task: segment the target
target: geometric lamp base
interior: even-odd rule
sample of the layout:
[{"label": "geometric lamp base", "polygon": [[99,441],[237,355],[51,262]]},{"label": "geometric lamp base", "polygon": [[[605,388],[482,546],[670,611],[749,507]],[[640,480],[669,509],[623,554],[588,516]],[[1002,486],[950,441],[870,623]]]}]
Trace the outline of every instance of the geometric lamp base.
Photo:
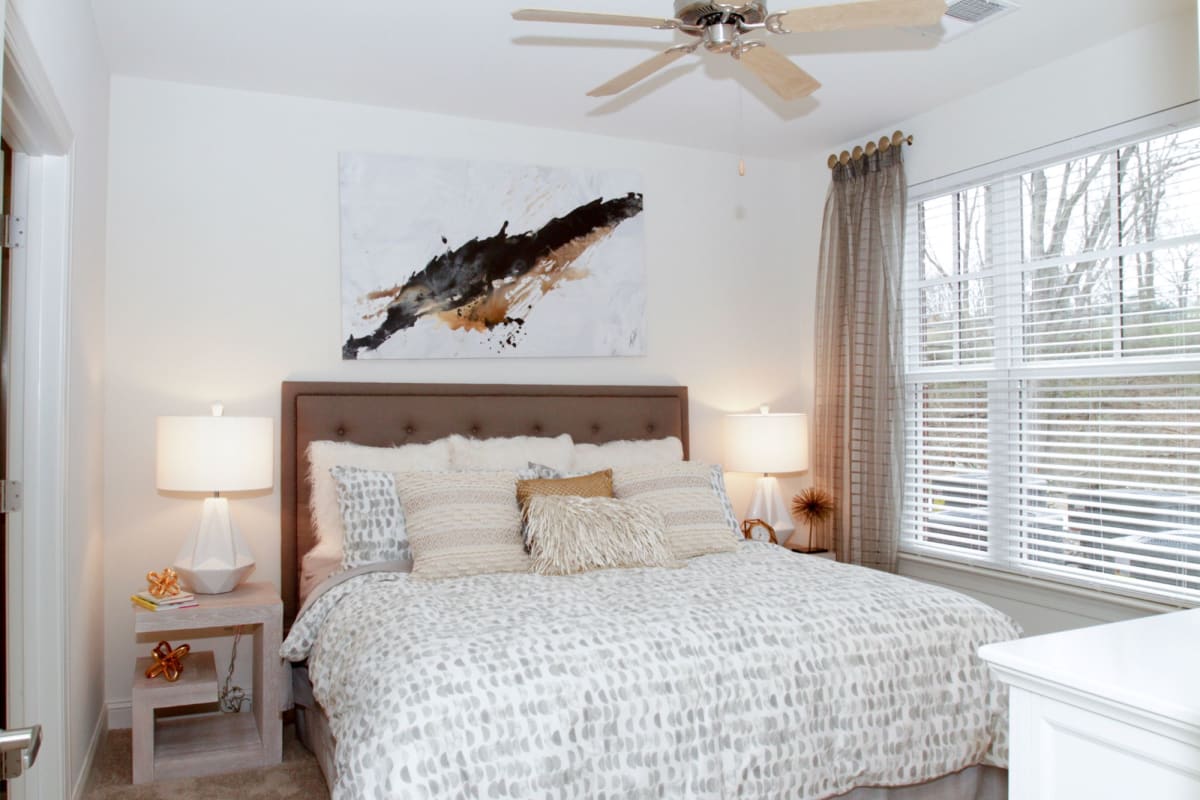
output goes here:
[{"label": "geometric lamp base", "polygon": [[771,525],[776,534],[777,541],[781,544],[791,537],[795,529],[794,521],[785,503],[777,478],[764,475],[756,480],[754,493],[746,515],[747,519],[761,519]]},{"label": "geometric lamp base", "polygon": [[186,589],[198,594],[222,594],[233,590],[254,571],[255,562],[245,541],[232,522],[227,499],[223,497],[210,497],[205,499],[201,521],[195,532],[190,535],[178,555],[174,566]]}]

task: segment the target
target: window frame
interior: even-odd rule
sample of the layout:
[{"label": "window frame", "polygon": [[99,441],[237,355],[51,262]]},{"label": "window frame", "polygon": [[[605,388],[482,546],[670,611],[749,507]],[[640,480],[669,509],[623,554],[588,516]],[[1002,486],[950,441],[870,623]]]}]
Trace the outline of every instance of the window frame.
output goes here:
[{"label": "window frame", "polygon": [[[988,530],[1007,530],[1014,489],[1009,461],[1020,449],[1006,443],[1014,428],[1007,411],[1018,407],[1022,382],[1048,377],[1047,367],[1053,368],[1054,378],[1174,375],[1189,361],[1200,374],[1200,359],[1174,355],[1140,359],[1135,373],[1115,362],[1060,364],[1052,360],[1017,363],[1014,357],[1022,348],[1022,303],[1003,302],[1004,298],[1024,297],[1023,283],[1027,269],[989,268],[969,275],[992,278],[993,358],[985,364],[921,365],[910,371],[909,350],[915,343],[920,355],[921,313],[909,313],[910,288],[901,292],[903,331],[904,387],[905,471],[899,551],[905,555],[979,568],[1052,585],[1093,590],[1108,595],[1180,606],[1200,605],[1199,601],[1168,591],[1119,586],[1081,576],[1059,576],[1050,571],[1021,566],[1012,555],[1016,547],[1016,533],[1007,533],[998,545],[979,552],[919,542],[909,535],[908,425],[913,388],[954,375],[960,381],[985,381],[988,416],[987,448]],[[996,255],[990,263],[1025,266],[1020,181],[1024,173],[1200,126],[1200,101],[1196,101],[910,186],[907,208],[914,219],[919,205],[929,199],[1006,182],[1016,182],[1001,193],[999,205],[987,207],[987,214],[1016,220],[1017,225],[990,225],[988,246]],[[1114,241],[1108,248],[1087,255],[1108,258],[1155,247],[1141,242],[1124,246]],[[920,255],[922,242],[906,241],[903,272],[907,282],[918,272],[912,263]],[[956,220],[954,271],[946,280],[957,281],[969,273],[960,269]],[[1003,403],[1000,392],[990,387],[995,381],[1008,384]],[[1039,268],[1057,263],[1053,260],[1036,262]],[[913,301],[919,310],[920,294]]]}]

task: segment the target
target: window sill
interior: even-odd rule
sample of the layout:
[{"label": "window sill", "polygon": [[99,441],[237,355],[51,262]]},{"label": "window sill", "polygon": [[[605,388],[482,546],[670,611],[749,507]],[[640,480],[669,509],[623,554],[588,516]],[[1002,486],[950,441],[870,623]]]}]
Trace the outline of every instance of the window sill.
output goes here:
[{"label": "window sill", "polygon": [[941,585],[973,595],[986,602],[992,597],[1031,607],[1031,615],[1042,609],[1054,615],[1056,622],[1043,622],[1039,620],[1019,619],[1028,636],[1070,626],[1061,625],[1063,615],[1080,618],[1074,627],[1127,620],[1134,617],[1180,610],[1184,605],[1174,605],[1109,593],[947,560],[920,554],[903,552],[899,555],[898,572],[903,576]]}]

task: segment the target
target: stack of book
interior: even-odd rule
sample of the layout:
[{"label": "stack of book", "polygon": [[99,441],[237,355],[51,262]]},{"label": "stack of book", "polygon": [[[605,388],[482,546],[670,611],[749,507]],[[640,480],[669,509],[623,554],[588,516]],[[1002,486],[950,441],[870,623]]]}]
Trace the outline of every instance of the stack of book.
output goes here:
[{"label": "stack of book", "polygon": [[151,611],[165,611],[197,607],[198,603],[192,593],[184,592],[171,596],[155,597],[147,591],[141,591],[130,596],[133,604]]}]

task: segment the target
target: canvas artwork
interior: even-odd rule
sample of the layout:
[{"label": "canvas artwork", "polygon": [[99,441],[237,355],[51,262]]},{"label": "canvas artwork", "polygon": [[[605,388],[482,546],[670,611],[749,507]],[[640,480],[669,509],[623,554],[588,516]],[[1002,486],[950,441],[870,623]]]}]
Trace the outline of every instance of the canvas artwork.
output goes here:
[{"label": "canvas artwork", "polygon": [[625,171],[558,168],[370,154],[341,154],[340,171],[343,359],[411,359],[471,357],[635,356],[644,354],[645,278],[643,200],[639,175]]}]

